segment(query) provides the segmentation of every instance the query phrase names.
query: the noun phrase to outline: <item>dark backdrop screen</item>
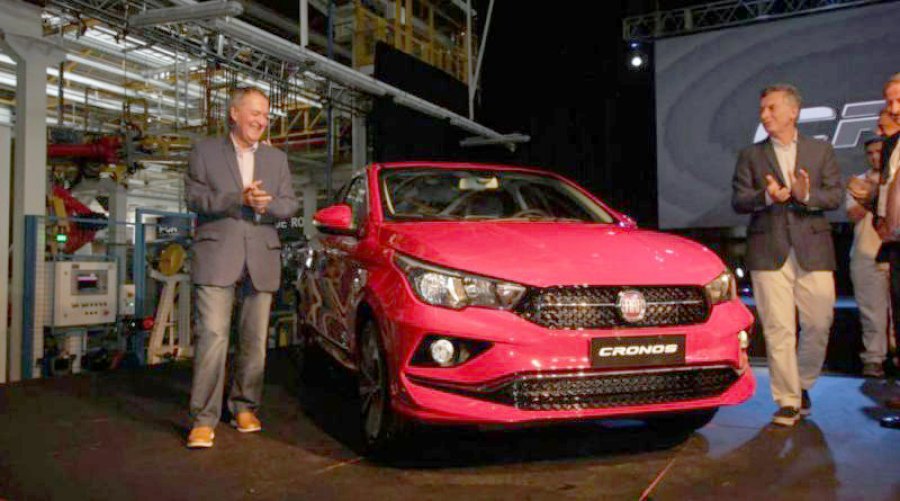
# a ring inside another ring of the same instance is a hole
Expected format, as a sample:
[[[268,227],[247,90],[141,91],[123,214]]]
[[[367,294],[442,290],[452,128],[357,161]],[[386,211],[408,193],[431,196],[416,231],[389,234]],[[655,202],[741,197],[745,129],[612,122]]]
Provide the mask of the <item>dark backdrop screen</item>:
[[[759,93],[768,83],[787,82],[796,85],[804,96],[799,128],[802,134],[823,138],[833,144],[845,179],[866,169],[861,143],[872,136],[882,104],[882,86],[891,74],[900,71],[900,47],[897,43],[900,3],[890,3],[808,16],[657,41],[655,45],[655,65],[659,214],[661,228],[724,227],[748,224],[748,218],[734,213],[730,205],[731,179],[739,149],[767,137],[758,120]],[[846,220],[843,209],[828,214],[833,221]]]

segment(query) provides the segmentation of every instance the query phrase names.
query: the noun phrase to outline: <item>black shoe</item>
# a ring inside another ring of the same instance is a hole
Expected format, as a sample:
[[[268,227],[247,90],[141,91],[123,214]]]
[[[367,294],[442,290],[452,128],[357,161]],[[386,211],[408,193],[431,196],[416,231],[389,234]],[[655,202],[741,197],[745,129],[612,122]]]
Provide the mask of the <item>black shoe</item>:
[[[880,421],[881,426],[887,428],[900,429],[900,415],[893,416],[889,416],[883,417]]]
[[[802,399],[801,408],[799,414],[804,417],[811,415],[811,409],[812,405],[811,400],[809,394],[807,390],[802,390]]]
[[[862,374],[864,377],[873,378],[885,378],[885,371],[881,363],[873,362],[867,362],[863,364]]]
[[[783,426],[791,427],[796,425],[800,418],[800,413],[797,408],[791,407],[781,407],[773,416],[772,423]]]

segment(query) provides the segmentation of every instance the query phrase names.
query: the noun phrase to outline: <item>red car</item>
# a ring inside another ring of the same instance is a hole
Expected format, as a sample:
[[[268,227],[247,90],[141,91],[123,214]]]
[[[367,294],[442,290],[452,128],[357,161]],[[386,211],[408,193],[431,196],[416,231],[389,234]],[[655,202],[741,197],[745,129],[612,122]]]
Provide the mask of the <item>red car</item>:
[[[506,166],[447,163],[396,163],[372,165],[352,179],[338,194],[339,203],[318,211],[314,218],[321,235],[312,241],[298,280],[303,347],[315,343],[358,376],[363,428],[367,445],[374,451],[393,441],[405,423],[503,425],[637,416],[668,430],[692,430],[707,424],[719,406],[743,403],[756,388],[746,351],[753,317],[737,296],[734,277],[712,251],[685,238],[643,230],[571,181],[546,171]]]

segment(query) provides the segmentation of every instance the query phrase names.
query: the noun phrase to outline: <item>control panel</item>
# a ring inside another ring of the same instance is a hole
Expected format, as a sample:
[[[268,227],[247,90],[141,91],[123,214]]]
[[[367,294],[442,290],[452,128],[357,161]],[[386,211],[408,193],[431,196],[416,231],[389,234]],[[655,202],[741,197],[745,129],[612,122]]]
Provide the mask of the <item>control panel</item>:
[[[47,298],[45,308],[45,322],[47,326],[60,327],[95,325],[115,322],[118,301],[116,262],[82,261],[47,262],[48,289],[52,288],[53,296]]]

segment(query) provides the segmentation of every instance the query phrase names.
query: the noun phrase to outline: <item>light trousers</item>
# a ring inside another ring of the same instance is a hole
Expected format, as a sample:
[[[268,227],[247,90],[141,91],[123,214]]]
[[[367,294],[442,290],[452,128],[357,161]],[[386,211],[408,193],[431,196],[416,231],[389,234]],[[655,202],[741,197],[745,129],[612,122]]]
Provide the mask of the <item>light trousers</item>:
[[[873,257],[854,253],[850,259],[850,268],[856,302],[859,310],[864,348],[861,357],[863,363],[883,363],[886,358],[888,343],[888,335],[890,303],[890,278],[889,267],[887,263],[877,263]]]
[[[770,381],[773,398],[779,406],[800,407],[802,390],[811,388],[820,374],[824,360],[834,314],[835,294],[834,276],[832,271],[807,271],[800,268],[792,248],[782,269],[771,271],[750,271],[758,313],[763,328],[770,374]],[[800,328],[799,345],[796,329],[798,311]]]
[[[235,286],[226,287],[206,286],[196,286],[195,341],[193,375],[190,404],[190,413],[194,426],[216,426],[221,417],[231,319],[235,296]],[[272,298],[272,293],[254,291],[246,278],[239,322],[238,345],[235,360],[233,377],[228,399],[228,408],[233,415],[246,410],[255,412],[261,403],[267,342],[268,323]]]

